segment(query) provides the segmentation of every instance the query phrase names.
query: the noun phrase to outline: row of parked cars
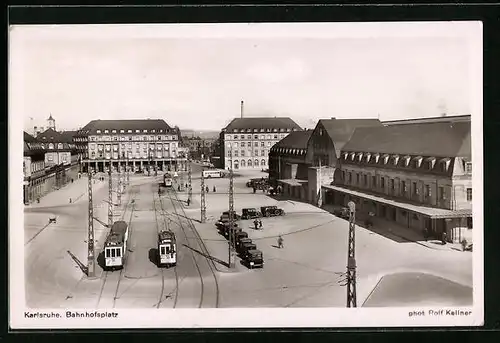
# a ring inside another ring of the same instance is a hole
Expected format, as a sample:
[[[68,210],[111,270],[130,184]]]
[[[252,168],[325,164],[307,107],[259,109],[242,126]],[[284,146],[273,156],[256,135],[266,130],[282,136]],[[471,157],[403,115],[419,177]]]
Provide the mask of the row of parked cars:
[[[232,228],[229,221],[229,212],[227,211],[223,212],[219,220],[216,224],[220,234],[229,239],[230,235],[233,235],[235,242],[235,248],[244,265],[251,269],[258,267],[263,267],[264,261],[262,251],[258,250],[256,244],[249,238],[247,233],[240,228],[236,222],[233,222]],[[242,219],[243,217],[234,212],[233,215],[235,221]]]

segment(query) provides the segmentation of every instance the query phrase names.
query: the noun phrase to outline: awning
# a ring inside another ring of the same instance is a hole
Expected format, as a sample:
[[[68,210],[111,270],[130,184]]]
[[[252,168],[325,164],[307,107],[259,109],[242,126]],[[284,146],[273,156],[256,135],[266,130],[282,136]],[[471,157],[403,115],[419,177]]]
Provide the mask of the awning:
[[[277,180],[277,181],[290,186],[301,186],[306,183],[308,183],[308,181],[306,180],[288,179],[280,179],[282,180]]]
[[[472,209],[454,210],[450,210],[423,206],[400,202],[389,199],[383,197],[365,193],[337,186],[322,186],[322,188],[329,190],[333,190],[369,200],[381,203],[406,210],[415,213],[419,213],[434,219],[446,219],[451,218],[472,217]]]

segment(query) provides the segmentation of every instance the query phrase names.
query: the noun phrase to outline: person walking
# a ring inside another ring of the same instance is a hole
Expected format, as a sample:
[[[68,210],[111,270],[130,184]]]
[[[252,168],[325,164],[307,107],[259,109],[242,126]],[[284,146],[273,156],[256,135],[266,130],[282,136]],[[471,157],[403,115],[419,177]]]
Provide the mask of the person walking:
[[[254,221],[254,226],[255,230],[258,230],[258,222],[256,218]]]
[[[206,186],[206,193],[209,193],[209,188],[210,187]]]
[[[214,194],[216,191],[216,187],[214,184],[213,189]]]
[[[445,245],[447,242],[447,235],[446,231],[443,231],[442,236],[442,245]]]
[[[284,248],[283,239],[281,235],[279,235],[278,240],[278,248]]]
[[[263,227],[262,220],[259,219],[259,229],[262,229]]]
[[[191,205],[190,204],[190,200],[188,197],[187,202],[187,206]]]

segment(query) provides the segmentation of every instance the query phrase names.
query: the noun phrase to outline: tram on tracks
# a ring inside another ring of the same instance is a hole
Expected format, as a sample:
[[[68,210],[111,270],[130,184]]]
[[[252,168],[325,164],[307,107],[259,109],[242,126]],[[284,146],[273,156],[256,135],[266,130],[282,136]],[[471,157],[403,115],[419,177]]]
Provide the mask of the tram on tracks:
[[[165,175],[164,173],[164,186],[167,187],[172,187],[172,175],[170,173],[166,173]]]
[[[114,270],[123,268],[125,261],[125,257],[127,249],[127,243],[129,228],[125,221],[118,221],[113,224],[104,244],[105,261],[105,265],[106,269]]]
[[[158,233],[158,252],[159,258],[158,262],[160,267],[168,266],[175,266],[177,261],[177,257],[176,244],[175,234],[171,231],[167,230],[163,230]]]

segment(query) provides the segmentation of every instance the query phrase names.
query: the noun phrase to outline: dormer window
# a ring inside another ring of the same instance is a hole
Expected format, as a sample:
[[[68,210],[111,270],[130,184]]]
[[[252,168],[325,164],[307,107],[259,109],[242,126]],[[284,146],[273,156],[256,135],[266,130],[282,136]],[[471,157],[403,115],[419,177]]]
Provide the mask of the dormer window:
[[[101,132],[101,130],[96,130],[96,133],[100,134]]]
[[[63,149],[63,144],[62,143],[58,143],[58,149]]]
[[[360,162],[361,162],[363,158],[363,153],[358,153],[357,155],[359,163]]]
[[[434,167],[436,159],[434,157],[430,157],[426,159],[427,164],[427,168],[430,170],[432,170]]]
[[[400,157],[398,156],[400,155],[394,155],[393,157],[393,161],[394,165],[397,165]]]
[[[386,164],[387,164],[389,159],[389,154],[388,156],[387,154],[383,156],[383,163]]]
[[[275,128],[274,127],[273,132],[277,132],[277,129]]]
[[[346,151],[343,155],[343,159],[346,160],[347,160],[348,156],[348,154]]]
[[[367,153],[366,156],[366,162],[369,163],[371,158],[371,153]]]
[[[143,133],[147,133],[148,132],[147,129],[143,129]]]
[[[404,159],[404,163],[405,167],[408,167],[410,162],[410,158],[411,160],[410,156],[407,155],[403,157]]]
[[[162,133],[163,133],[163,129],[160,129],[159,132]]]
[[[54,144],[53,143],[49,143],[49,149],[53,149],[54,148]]]
[[[440,165],[441,171],[446,172],[448,170],[451,160],[450,158],[445,158],[440,160]]]
[[[354,161],[355,155],[355,154],[353,151],[350,156],[352,161]]]
[[[132,133],[132,131],[133,130],[129,129],[128,128],[127,133]]]
[[[120,133],[124,133],[125,132],[122,128],[120,131]]]
[[[112,130],[112,133],[117,133],[117,131],[116,130]]]
[[[105,133],[109,133],[109,130],[105,129],[104,132]]]
[[[376,153],[378,154],[374,154],[375,162],[376,163],[378,163],[379,162],[380,154]]]
[[[415,167],[418,168],[420,168],[423,158],[420,156],[418,156],[414,158]]]
[[[151,133],[155,133],[155,130],[153,129],[152,128]]]
[[[472,174],[472,163],[470,162],[466,162],[465,165],[465,173],[468,174]]]

